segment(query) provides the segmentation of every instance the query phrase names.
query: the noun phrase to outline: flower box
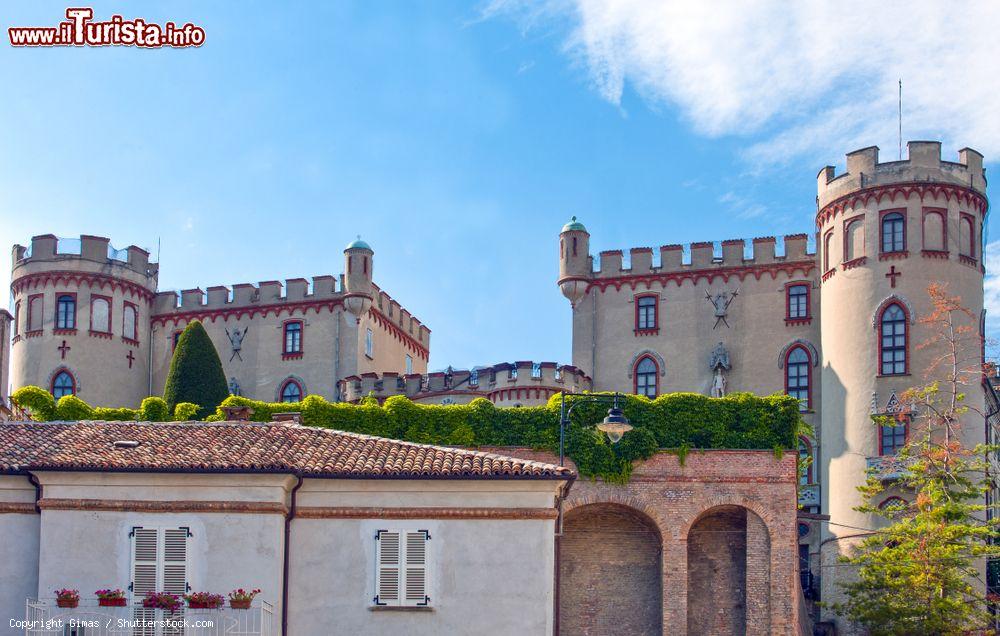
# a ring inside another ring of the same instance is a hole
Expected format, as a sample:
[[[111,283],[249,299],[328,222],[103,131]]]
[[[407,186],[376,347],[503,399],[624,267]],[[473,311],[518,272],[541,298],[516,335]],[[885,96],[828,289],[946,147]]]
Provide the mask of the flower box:
[[[196,592],[183,596],[188,603],[188,607],[192,609],[216,609],[224,606],[225,598],[220,594],[215,594],[207,592]]]
[[[250,609],[253,600],[238,600],[230,599],[230,607],[233,609]]]
[[[79,598],[57,598],[56,602],[58,607],[63,608],[74,608],[78,607],[79,603]]]
[[[61,608],[76,608],[79,604],[79,590],[61,589],[55,591],[57,606]]]
[[[98,603],[100,607],[123,607],[127,606],[127,598],[99,598]]]

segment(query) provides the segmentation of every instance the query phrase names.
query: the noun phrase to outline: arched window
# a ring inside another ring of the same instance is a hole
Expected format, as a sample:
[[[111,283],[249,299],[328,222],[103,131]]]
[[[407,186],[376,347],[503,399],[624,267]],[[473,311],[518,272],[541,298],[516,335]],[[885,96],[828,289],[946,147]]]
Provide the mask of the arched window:
[[[635,394],[655,398],[658,393],[658,370],[656,362],[650,357],[642,357],[635,366],[634,376]]]
[[[903,375],[907,373],[907,338],[906,313],[898,303],[892,303],[883,310],[879,323],[880,337],[880,375]]]
[[[799,401],[801,411],[807,411],[811,406],[811,362],[809,352],[803,346],[795,346],[789,350],[785,364],[786,374],[786,393]]]
[[[878,509],[882,511],[888,511],[892,515],[898,515],[903,512],[908,504],[905,499],[897,496],[889,496],[878,505]]]
[[[833,231],[831,230],[824,235],[823,246],[823,266],[824,272],[829,271],[832,265],[831,253],[833,238]]]
[[[809,485],[813,483],[812,447],[808,439],[804,437],[800,437],[798,446],[799,456],[799,465],[807,467],[800,473],[800,485]]]
[[[292,379],[288,379],[282,387],[280,392],[281,402],[299,402],[302,398],[302,387],[298,382]]]
[[[931,251],[944,251],[947,249],[946,244],[946,229],[944,212],[935,210],[929,210],[924,212],[923,225],[923,249]]]
[[[43,294],[35,294],[29,296],[27,309],[27,327],[26,331],[31,332],[42,330],[43,318]]]
[[[130,303],[126,302],[123,309],[123,326],[122,335],[125,339],[132,340],[137,340],[137,310],[135,306]]]
[[[106,297],[96,296],[91,299],[91,323],[90,327],[91,331],[105,333],[110,333],[111,329],[110,320],[110,302]]]
[[[972,217],[963,213],[960,217],[959,235],[960,247],[960,254],[966,256],[976,258],[976,252],[975,245],[976,241],[975,236],[975,223]]]
[[[52,382],[51,392],[56,400],[66,395],[75,395],[76,391],[75,379],[69,371],[63,370],[55,375]]]
[[[76,329],[76,300],[74,295],[64,294],[57,297],[56,329]]]
[[[902,252],[906,250],[905,237],[905,218],[902,212],[891,212],[882,216],[881,223],[881,240],[883,253]]]
[[[864,217],[848,221],[845,227],[845,251],[844,258],[845,262],[853,260],[864,256]]]

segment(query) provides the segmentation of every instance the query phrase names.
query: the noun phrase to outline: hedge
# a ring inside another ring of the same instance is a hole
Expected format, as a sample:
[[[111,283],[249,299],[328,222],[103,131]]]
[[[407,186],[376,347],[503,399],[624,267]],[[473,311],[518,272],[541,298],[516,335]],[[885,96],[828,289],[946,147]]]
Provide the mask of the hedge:
[[[623,396],[621,406],[634,429],[613,445],[592,426],[606,415],[609,403],[587,402],[585,398],[569,397],[567,405],[577,402],[566,437],[566,455],[573,460],[581,474],[619,482],[627,480],[634,460],[648,458],[659,449],[671,449],[683,458],[692,449],[765,449],[777,452],[797,448],[798,436],[808,431],[800,416],[798,400],[782,394],[762,397],[740,392],[720,399],[692,393],[672,393],[652,399],[633,395]],[[481,397],[465,405],[420,405],[403,396],[389,396],[381,406],[374,397],[365,398],[359,404],[330,402],[314,394],[296,403],[264,402],[237,396],[227,397],[209,420],[224,420],[223,406],[247,406],[253,409],[252,421],[270,421],[275,412],[300,412],[305,425],[341,430],[421,443],[469,447],[490,446],[524,446],[558,452],[560,395],[553,396],[545,406],[516,408],[498,407]],[[55,405],[49,393],[36,387],[23,387],[11,397],[21,408],[29,408],[36,419],[88,419],[165,421],[168,410],[164,401],[157,397],[146,398],[139,409],[93,408],[75,396],[65,396]],[[174,420],[190,420],[197,406],[177,404]]]

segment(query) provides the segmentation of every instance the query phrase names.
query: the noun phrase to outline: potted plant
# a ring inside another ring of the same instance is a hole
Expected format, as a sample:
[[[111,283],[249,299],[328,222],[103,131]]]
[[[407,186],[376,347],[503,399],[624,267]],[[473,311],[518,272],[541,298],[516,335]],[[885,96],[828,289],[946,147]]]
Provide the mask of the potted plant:
[[[243,590],[242,588],[233,591],[229,593],[229,599],[230,607],[234,609],[249,609],[256,595],[260,593],[261,589],[256,589],[249,591]]]
[[[221,594],[214,594],[207,592],[196,592],[183,596],[188,603],[188,607],[192,609],[216,609],[223,606],[225,599]]]
[[[182,604],[181,598],[177,595],[165,592],[148,592],[142,602],[144,608],[149,608],[160,609],[172,612],[179,608]]]
[[[78,607],[80,598],[78,590],[61,589],[55,591],[57,606],[61,608],[74,608]]]
[[[95,593],[99,601],[99,606],[104,607],[125,607],[127,604],[126,594],[120,589],[103,589],[101,590],[97,590]]]

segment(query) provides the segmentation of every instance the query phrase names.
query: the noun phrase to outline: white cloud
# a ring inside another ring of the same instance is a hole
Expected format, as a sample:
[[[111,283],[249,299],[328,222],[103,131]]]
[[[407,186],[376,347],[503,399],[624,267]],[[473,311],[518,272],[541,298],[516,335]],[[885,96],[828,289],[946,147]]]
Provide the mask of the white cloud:
[[[941,139],[951,153],[968,144],[990,157],[1000,155],[1000,78],[995,69],[1000,57],[1000,2],[990,1],[957,4],[926,0],[872,2],[855,0],[834,3],[773,1],[667,2],[652,0],[492,0],[484,12],[487,17],[512,16],[526,31],[544,24],[568,25],[563,49],[586,73],[598,94],[620,108],[625,86],[630,86],[652,106],[674,105],[697,132],[709,136],[746,136],[745,158],[754,166],[808,158],[826,162],[860,146],[879,144],[886,159],[897,158],[897,79],[903,80],[903,135],[905,139]]]

